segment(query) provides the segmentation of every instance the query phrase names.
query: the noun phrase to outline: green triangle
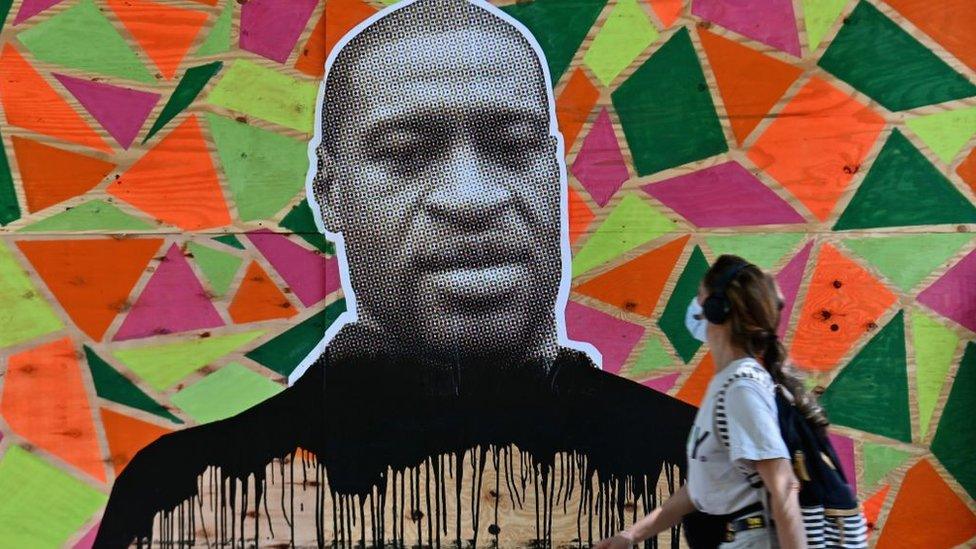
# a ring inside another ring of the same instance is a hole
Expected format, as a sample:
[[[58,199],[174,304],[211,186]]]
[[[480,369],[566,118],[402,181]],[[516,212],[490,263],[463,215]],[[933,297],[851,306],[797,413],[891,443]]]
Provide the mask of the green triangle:
[[[221,296],[225,295],[235,275],[243,260],[236,255],[211,248],[191,241],[187,247],[193,255],[194,261],[200,268],[210,284],[215,296]]]
[[[976,207],[941,173],[896,129],[892,133],[867,175],[833,228],[837,230],[884,227],[968,223],[976,223]]]
[[[976,107],[967,107],[908,119],[905,124],[922,139],[925,143],[944,163],[949,164],[976,132]]]
[[[339,299],[311,317],[248,353],[244,356],[284,376],[288,377],[324,337],[325,332],[338,316],[346,310],[345,299]]]
[[[0,135],[0,226],[6,225],[20,218],[21,214],[8,159],[3,142],[2,135]]]
[[[13,2],[13,0],[0,0],[0,30],[2,30],[5,23]]]
[[[604,85],[608,86],[644,49],[658,38],[658,31],[649,20],[638,0],[620,0],[613,8],[584,56],[583,61]]]
[[[234,334],[195,338],[191,340],[142,347],[118,349],[113,353],[116,358],[156,389],[162,391],[176,383],[192,372],[219,359],[260,336],[264,331],[251,331]]]
[[[214,237],[212,240],[219,242],[226,245],[237,249],[244,250],[245,247],[240,241],[237,237],[231,234],[227,234],[218,237]]]
[[[771,269],[787,253],[793,250],[804,237],[803,233],[768,233],[766,234],[743,234],[727,236],[714,236],[706,237],[706,242],[716,258],[724,254],[730,254],[737,255],[746,259],[765,270]]]
[[[215,21],[211,28],[210,33],[204,42],[194,54],[201,57],[223,53],[229,51],[231,43],[231,32],[234,7],[238,2],[228,1],[223,10]]]
[[[172,396],[171,401],[198,423],[206,423],[221,420],[235,415],[275,395],[285,389],[281,385],[233,361],[194,384],[183,389]]]
[[[623,83],[612,94],[612,102],[621,123],[638,175],[643,176],[726,152],[728,148],[701,66],[687,28],[681,28]]]
[[[142,142],[143,144],[151,138],[170,121],[191,104],[210,80],[224,65],[220,60],[215,62],[191,68],[186,71],[180,81]]]
[[[658,321],[658,325],[665,334],[683,361],[687,364],[703,344],[692,337],[685,325],[685,313],[693,297],[697,295],[699,286],[709,266],[707,260],[699,247],[695,246],[688,262],[680,276],[661,316]]]
[[[976,86],[919,41],[866,0],[860,0],[854,10],[844,20],[843,25],[818,63],[820,67],[846,82],[859,91],[874,99],[890,111],[900,111],[976,95]]]
[[[275,68],[269,67],[244,58],[239,58],[234,61],[226,72],[209,93],[207,103],[241,113],[309,134],[313,132],[316,99],[319,87],[316,83],[303,78],[295,78]]]
[[[586,242],[573,259],[572,266],[573,276],[586,272],[597,266],[609,261],[632,249],[674,230],[677,226],[674,222],[635,194],[631,193],[625,195],[621,201],[610,213],[602,224]]]
[[[645,379],[654,372],[673,364],[673,358],[656,336],[650,336],[646,341],[645,346],[632,366],[624,371],[624,376],[630,379],[637,380],[641,380]]]
[[[818,48],[823,38],[841,13],[848,0],[802,0],[802,7],[809,50],[814,51]]]
[[[521,22],[534,36],[539,43],[546,58],[554,87],[568,67],[587,34],[606,4],[606,0],[574,0],[571,10],[567,8],[564,0],[535,0],[531,2],[517,2],[501,8],[509,15]]]
[[[973,412],[976,408],[976,342],[968,342],[931,446],[932,451],[946,469],[972,497],[976,497],[976,463],[973,459],[973,450],[976,446],[976,431],[973,427]]]
[[[292,231],[297,234],[307,242],[328,255],[335,255],[335,249],[334,244],[325,239],[316,226],[312,211],[310,207],[307,199],[303,199],[300,203],[293,208],[282,220],[279,225]]]
[[[927,435],[930,422],[943,386],[946,380],[959,339],[954,332],[920,311],[913,310],[911,315],[916,369],[916,376],[920,431],[923,438]]]
[[[149,83],[156,81],[123,38],[91,0],[82,0],[70,8],[48,19],[19,32],[17,38],[38,60],[76,69],[86,72]]]
[[[863,485],[870,488],[874,486],[891,471],[899,467],[910,457],[910,453],[886,445],[866,442],[862,445],[863,466]]]
[[[4,242],[0,239],[0,303],[2,303],[2,328],[0,328],[0,348],[11,346],[62,329],[62,323],[14,257]]]
[[[87,346],[83,346],[94,383],[97,395],[102,398],[127,406],[145,411],[164,418],[175,423],[184,423],[180,419],[172,414],[163,406],[150,397],[127,378],[113,368]]]
[[[19,230],[18,232],[75,232],[96,230],[101,231],[137,231],[154,230],[154,226],[146,221],[133,216],[126,213],[114,205],[104,200],[92,200],[31,224]]]
[[[911,443],[911,427],[908,403],[908,389],[904,329],[904,311],[899,311],[891,321],[859,351],[827,388],[820,400],[833,423]]]
[[[223,117],[208,113],[206,117],[215,141],[220,159],[236,204],[239,217],[242,221],[266,220],[270,218],[279,211],[304,188],[306,171],[308,167],[307,144],[276,133]]]
[[[844,245],[856,254],[869,262],[900,288],[907,292],[914,288],[930,273],[951,258],[957,250],[973,237],[969,235],[957,233],[934,233],[926,234],[874,237],[868,237],[844,240]]]

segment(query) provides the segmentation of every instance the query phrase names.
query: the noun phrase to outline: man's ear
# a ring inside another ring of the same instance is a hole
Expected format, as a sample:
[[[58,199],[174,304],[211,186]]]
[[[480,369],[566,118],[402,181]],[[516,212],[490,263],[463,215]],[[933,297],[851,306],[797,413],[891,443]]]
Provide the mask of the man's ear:
[[[323,224],[326,230],[333,233],[342,233],[341,221],[337,213],[337,191],[335,161],[334,156],[321,145],[316,148],[318,163],[316,174],[313,180],[313,195],[319,208]]]

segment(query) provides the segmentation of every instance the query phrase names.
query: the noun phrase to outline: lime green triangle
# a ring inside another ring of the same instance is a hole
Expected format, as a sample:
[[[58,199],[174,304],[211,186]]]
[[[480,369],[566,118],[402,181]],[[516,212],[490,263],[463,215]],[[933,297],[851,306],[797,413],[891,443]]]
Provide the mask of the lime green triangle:
[[[318,84],[300,79],[296,79],[273,68],[267,67],[246,59],[236,59],[217,84],[211,90],[207,99],[209,103],[252,116],[306,133],[312,133]]]
[[[260,336],[263,331],[251,331],[241,333],[203,338],[197,338],[187,341],[134,348],[119,349],[114,352],[115,357],[157,390],[165,390],[192,372],[232,352]]]
[[[14,345],[56,331],[62,327],[62,323],[20,266],[6,245],[0,240],[0,302],[2,306],[0,313],[0,348]]]
[[[637,0],[621,0],[612,10],[584,56],[583,61],[604,85],[608,86],[645,48],[657,39],[658,31],[651,23]]]
[[[573,276],[586,272],[595,267],[611,260],[628,251],[675,229],[676,225],[673,221],[634,194],[627,194],[599,227],[573,259]]]
[[[873,265],[900,288],[905,291],[911,290],[930,273],[953,256],[958,249],[971,239],[971,235],[956,233],[944,233],[878,237],[868,237],[844,240],[844,245],[857,255],[863,258]]]
[[[251,407],[282,391],[284,387],[263,376],[256,373],[237,363],[232,362],[198,382],[178,392],[171,397],[171,401],[197,422],[204,423],[221,420],[230,417]]]
[[[907,120],[906,125],[921,138],[924,143],[946,164],[951,163],[953,159],[976,132],[976,107],[968,107],[959,109],[921,116]]]
[[[124,212],[113,204],[103,200],[92,200],[66,210],[60,213],[31,224],[19,230],[19,232],[74,232],[98,230],[103,231],[138,231],[151,230],[155,228],[152,224]]]
[[[307,147],[305,143],[231,119],[207,113],[207,117],[228,182],[234,197],[240,220],[245,221],[270,219],[303,189],[308,165]]]
[[[862,448],[863,464],[863,484],[868,487],[872,487],[888,474],[906,461],[911,454],[907,452],[885,445],[873,443],[864,443]]]
[[[237,3],[233,1],[227,1],[223,10],[214,23],[207,38],[195,53],[196,56],[208,56],[226,52],[230,49],[232,20],[234,7]]]
[[[52,17],[18,33],[17,39],[39,60],[92,73],[151,83],[156,81],[126,42],[91,0],[82,0],[74,6]]]
[[[916,367],[916,375],[920,430],[923,438],[928,432],[930,422],[943,386],[946,380],[959,339],[954,332],[920,311],[913,310],[911,316]]]
[[[16,548],[54,548],[66,546],[70,537],[83,527],[108,499],[105,494],[41,459],[18,446],[10,446],[0,460],[0,517],[0,537],[3,547]]]
[[[813,51],[818,48],[826,33],[840,15],[848,0],[802,0],[802,6],[809,50]]]
[[[209,282],[216,296],[223,296],[227,291],[235,275],[243,260],[234,254],[221,251],[193,242],[188,245],[189,251],[193,254],[194,262],[198,265]]]
[[[673,364],[673,358],[668,352],[665,347],[657,337],[652,336],[647,339],[644,349],[641,352],[633,365],[624,372],[625,376],[631,379],[640,380],[644,379],[654,372]]]
[[[716,258],[721,255],[726,254],[737,255],[746,259],[765,270],[770,269],[788,252],[794,249],[805,235],[800,233],[771,233],[769,234],[745,234],[725,236],[716,236],[706,237],[706,242]]]

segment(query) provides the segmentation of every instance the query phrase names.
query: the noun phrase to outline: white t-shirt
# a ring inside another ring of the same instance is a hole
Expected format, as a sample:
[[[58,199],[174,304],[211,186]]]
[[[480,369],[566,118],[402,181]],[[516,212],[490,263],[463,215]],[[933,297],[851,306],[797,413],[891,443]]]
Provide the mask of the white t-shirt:
[[[688,487],[692,502],[697,509],[708,514],[727,514],[761,500],[762,481],[752,461],[790,457],[780,432],[774,395],[775,385],[767,371],[753,357],[745,357],[731,362],[713,377],[697,414],[687,445],[688,469]],[[732,379],[724,394],[725,414],[716,414],[716,394]],[[727,429],[728,447],[715,429]]]

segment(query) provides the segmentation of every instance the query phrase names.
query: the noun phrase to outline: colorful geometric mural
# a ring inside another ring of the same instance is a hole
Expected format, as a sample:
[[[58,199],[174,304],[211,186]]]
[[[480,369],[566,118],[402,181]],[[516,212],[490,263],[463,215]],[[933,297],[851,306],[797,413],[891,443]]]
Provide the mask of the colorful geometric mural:
[[[835,444],[855,483],[878,547],[949,547],[976,544],[976,431],[969,422],[976,409],[976,12],[967,0],[499,0],[494,3],[530,28],[544,49],[552,75],[569,174],[573,288],[566,318],[569,335],[601,350],[604,369],[698,405],[713,369],[712,359],[683,326],[685,308],[709,262],[725,252],[742,255],[775,274],[786,302],[781,330],[794,363],[809,374],[831,418]],[[89,547],[114,478],[137,450],[167,432],[228,417],[276,393],[344,307],[333,246],[317,232],[304,192],[316,95],[325,57],[341,36],[391,0],[0,0],[0,547]]]

